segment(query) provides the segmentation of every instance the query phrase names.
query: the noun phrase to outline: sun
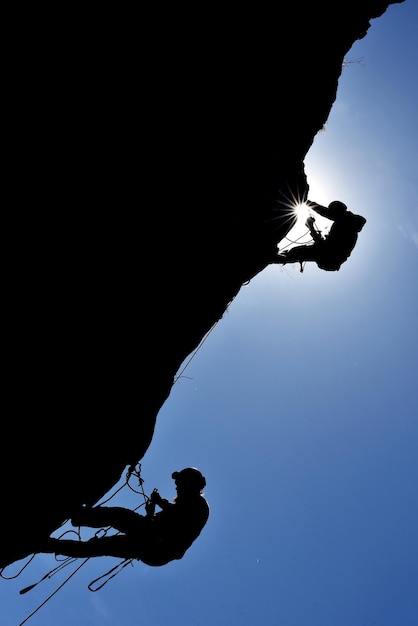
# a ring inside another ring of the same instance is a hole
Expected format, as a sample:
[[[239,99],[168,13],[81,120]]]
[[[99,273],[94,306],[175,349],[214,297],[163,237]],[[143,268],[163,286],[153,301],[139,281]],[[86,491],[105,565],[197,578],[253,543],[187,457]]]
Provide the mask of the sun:
[[[303,203],[297,203],[293,208],[294,215],[296,216],[297,220],[297,224],[304,223],[305,223],[307,218],[311,215],[311,211],[309,206],[306,204],[302,202]]]
[[[289,209],[296,221],[294,225],[290,230],[285,238],[282,240],[280,248],[283,250],[292,248],[296,245],[303,244],[310,242],[312,238],[306,225],[307,218],[312,215],[312,211],[308,205],[303,202],[295,202]]]

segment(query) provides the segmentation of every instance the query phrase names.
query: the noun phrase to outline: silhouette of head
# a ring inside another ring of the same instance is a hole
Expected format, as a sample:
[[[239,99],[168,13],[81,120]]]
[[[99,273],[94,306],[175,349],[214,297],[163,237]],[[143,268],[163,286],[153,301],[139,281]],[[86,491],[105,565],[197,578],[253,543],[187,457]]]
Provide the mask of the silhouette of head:
[[[339,201],[333,201],[328,205],[328,209],[335,215],[343,215],[347,210],[347,206],[343,203]]]
[[[177,472],[178,471],[173,472],[172,477],[176,484],[177,489],[183,491],[190,493],[194,492],[199,493],[203,490],[206,485],[206,481],[204,477],[199,470],[193,467],[189,467]]]

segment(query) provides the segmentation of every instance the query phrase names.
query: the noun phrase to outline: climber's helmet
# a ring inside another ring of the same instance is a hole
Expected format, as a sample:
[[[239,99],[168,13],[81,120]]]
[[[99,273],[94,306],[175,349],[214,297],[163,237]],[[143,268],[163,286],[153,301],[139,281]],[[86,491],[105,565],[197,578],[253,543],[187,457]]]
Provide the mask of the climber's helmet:
[[[200,492],[206,486],[206,482],[205,478],[197,468],[192,467],[188,467],[178,472],[177,471],[173,472],[172,477],[178,487],[179,485],[187,490]]]
[[[332,214],[339,216],[344,214],[347,210],[347,206],[343,203],[339,201],[332,201],[328,206],[328,208]]]

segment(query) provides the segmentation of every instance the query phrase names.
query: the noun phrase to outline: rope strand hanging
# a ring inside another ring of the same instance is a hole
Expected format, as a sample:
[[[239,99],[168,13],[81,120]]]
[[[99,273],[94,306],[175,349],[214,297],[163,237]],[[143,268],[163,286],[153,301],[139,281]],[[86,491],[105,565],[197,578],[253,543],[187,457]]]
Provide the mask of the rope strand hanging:
[[[86,558],[63,582],[57,589],[53,592],[31,613],[17,626],[22,626],[39,610],[69,581],[87,562],[90,558]]]

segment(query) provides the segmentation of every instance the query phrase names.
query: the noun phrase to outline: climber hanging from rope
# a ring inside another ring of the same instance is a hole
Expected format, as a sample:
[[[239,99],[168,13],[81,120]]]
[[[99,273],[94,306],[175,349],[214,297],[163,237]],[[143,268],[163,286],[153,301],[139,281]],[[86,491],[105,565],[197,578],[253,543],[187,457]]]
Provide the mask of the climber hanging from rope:
[[[312,216],[307,219],[306,224],[313,239],[312,243],[294,247],[280,254],[276,253],[271,259],[271,263],[283,264],[299,262],[303,271],[302,264],[307,261],[314,261],[320,269],[331,271],[338,271],[343,263],[349,258],[357,242],[358,234],[366,223],[366,219],[349,211],[344,203],[337,201],[332,202],[326,207],[308,200],[304,202],[317,213],[333,222],[328,234],[324,237],[315,227],[315,218]]]
[[[93,538],[87,541],[67,540],[56,538],[48,538],[41,543],[37,552],[52,553],[74,557],[112,556],[127,559],[137,559],[151,566],[162,566],[173,560],[182,558],[187,550],[200,534],[209,517],[209,506],[202,492],[206,484],[205,478],[197,468],[189,467],[171,474],[176,486],[177,496],[172,502],[161,497],[155,488],[145,505],[146,512],[144,516],[124,507],[109,507],[99,506],[91,508],[83,507],[73,515],[71,522],[73,526],[85,526],[95,528],[111,527],[117,530],[118,534]],[[162,510],[155,513],[156,505]]]

